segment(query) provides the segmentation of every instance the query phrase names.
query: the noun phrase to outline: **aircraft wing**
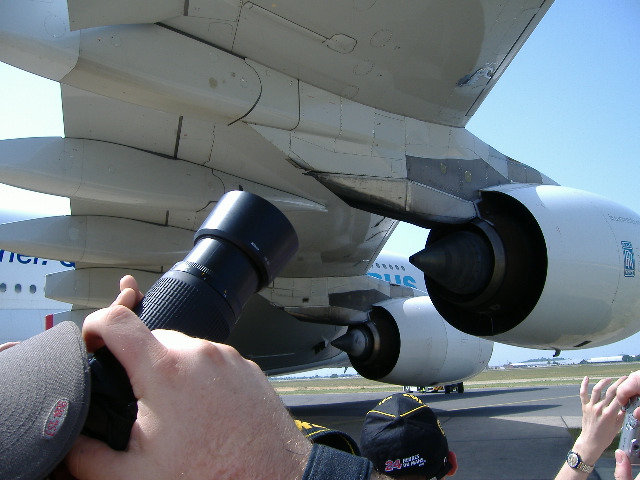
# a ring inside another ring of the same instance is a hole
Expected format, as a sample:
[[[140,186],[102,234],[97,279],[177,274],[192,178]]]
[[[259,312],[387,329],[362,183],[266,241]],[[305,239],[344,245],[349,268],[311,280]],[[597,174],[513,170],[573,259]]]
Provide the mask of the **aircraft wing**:
[[[277,280],[247,311],[277,319],[270,331],[242,345],[243,354],[260,356],[274,370],[329,362],[340,354],[330,343],[383,302],[412,297],[362,279],[400,219],[430,229],[438,247],[416,256],[435,307],[446,320],[466,333],[535,348],[578,348],[612,342],[640,329],[631,312],[638,308],[636,278],[621,273],[631,262],[640,222],[634,213],[563,188],[535,169],[507,157],[463,128],[549,7],[552,1],[409,2],[392,0],[246,2],[241,0],[141,1],[54,0],[50,2],[4,2],[0,8],[0,60],[61,83],[66,137],[6,140],[0,143],[0,169],[4,183],[71,198],[72,215],[0,227],[0,243],[9,249],[33,255],[76,261],[76,270],[48,279],[47,295],[75,304],[75,311],[102,306],[115,289],[114,279],[133,270],[144,288],[191,249],[193,233],[223,193],[241,188],[267,198],[285,213],[299,234],[300,250]],[[568,292],[589,303],[560,301],[568,286],[567,271],[579,282],[592,278],[584,293]],[[574,248],[586,235],[588,248]],[[385,309],[394,319],[400,306]]]
[[[477,141],[463,129],[446,126],[463,126],[552,2],[517,1],[502,5],[487,1],[466,5],[385,1],[330,2],[292,1],[278,3],[229,1],[190,2],[156,1],[150,9],[145,2],[68,1],[3,7],[3,61],[61,82],[65,138],[7,142],[3,182],[70,197],[73,216],[98,224],[98,217],[112,217],[109,232],[127,231],[143,244],[159,226],[171,227],[177,237],[195,230],[223,192],[241,187],[264,196],[288,214],[301,237],[301,252],[286,274],[290,276],[339,276],[363,274],[394,228],[395,219],[416,220],[427,227],[432,220],[463,221],[475,216],[471,199],[474,189],[452,196],[453,181],[416,189],[415,156],[478,157],[465,143]],[[538,173],[487,149],[486,160],[499,162],[497,181],[505,182],[505,167],[543,182]],[[168,255],[137,266],[159,270],[185,251],[172,245],[157,246]],[[133,235],[132,221],[149,231]],[[114,242],[110,249],[120,253],[128,246]],[[121,265],[136,265],[135,261],[121,260]]]
[[[159,23],[178,32],[260,64],[341,97],[388,112],[438,124],[464,126],[553,2],[538,0],[515,1],[504,4],[490,1],[474,2],[403,2],[362,0],[347,2],[336,0],[321,2],[290,0],[275,3],[264,1],[202,1],[197,3],[168,0],[154,3],[154,8],[143,8],[142,2],[109,2],[70,0],[69,7],[71,28],[77,30],[99,26]]]

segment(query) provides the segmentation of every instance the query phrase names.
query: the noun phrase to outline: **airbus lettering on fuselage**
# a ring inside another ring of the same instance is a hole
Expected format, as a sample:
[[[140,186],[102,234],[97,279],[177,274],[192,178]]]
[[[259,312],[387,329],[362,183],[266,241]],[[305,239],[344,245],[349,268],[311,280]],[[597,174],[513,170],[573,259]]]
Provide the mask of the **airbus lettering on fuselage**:
[[[50,260],[33,257],[15,253],[10,251],[0,250],[0,263],[16,263],[24,265],[30,264],[37,265],[46,265],[52,262],[58,262]],[[75,267],[74,262],[58,261],[64,267],[69,268]]]
[[[389,274],[382,274],[369,272],[368,275],[381,280],[399,285],[403,285],[417,290],[416,281],[412,276],[408,275],[403,276],[396,274],[393,275]]]

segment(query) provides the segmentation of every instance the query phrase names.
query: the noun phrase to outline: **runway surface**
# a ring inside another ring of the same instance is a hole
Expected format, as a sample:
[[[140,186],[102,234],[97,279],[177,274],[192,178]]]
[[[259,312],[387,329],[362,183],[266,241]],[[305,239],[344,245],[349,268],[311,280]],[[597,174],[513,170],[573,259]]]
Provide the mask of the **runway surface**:
[[[462,394],[429,393],[417,395],[436,412],[446,433],[450,448],[458,456],[459,468],[455,478],[471,480],[507,479],[524,480],[553,479],[574,442],[567,427],[580,427],[581,411],[578,384],[561,386],[481,389],[468,389]],[[364,415],[383,398],[393,392],[379,393],[300,395],[282,395],[283,400],[295,418],[344,431],[358,441]],[[589,479],[613,479],[614,459],[602,457]]]

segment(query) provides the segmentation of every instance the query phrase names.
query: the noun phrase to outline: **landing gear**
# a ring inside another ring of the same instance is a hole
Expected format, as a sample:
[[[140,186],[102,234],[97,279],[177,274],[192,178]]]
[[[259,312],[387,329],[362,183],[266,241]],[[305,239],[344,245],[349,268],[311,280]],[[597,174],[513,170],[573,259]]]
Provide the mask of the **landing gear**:
[[[444,387],[444,393],[447,394],[451,393],[452,391],[456,391],[460,394],[464,393],[464,387],[463,382],[460,382],[456,384],[446,385]]]
[[[431,387],[417,386],[404,386],[403,388],[404,392],[411,393],[435,393],[443,391],[446,395],[454,391],[460,393],[464,393],[464,387],[463,382],[460,382],[456,384],[443,385],[439,385]]]
[[[404,386],[403,389],[404,392],[411,393],[415,392],[416,393],[426,393],[427,391],[427,387],[421,386]]]

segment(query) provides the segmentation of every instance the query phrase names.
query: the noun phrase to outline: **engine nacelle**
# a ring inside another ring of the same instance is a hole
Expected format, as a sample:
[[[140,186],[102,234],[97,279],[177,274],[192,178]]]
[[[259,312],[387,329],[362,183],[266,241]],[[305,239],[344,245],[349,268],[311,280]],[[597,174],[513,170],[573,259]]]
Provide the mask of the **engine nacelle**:
[[[335,346],[348,352],[352,365],[363,377],[391,384],[425,386],[456,383],[476,375],[485,369],[492,354],[493,342],[465,334],[449,325],[438,313],[428,297],[413,297],[388,300],[374,305],[367,322],[350,328],[347,334],[331,343]]]
[[[437,227],[430,232],[425,249],[409,259],[425,272],[425,282],[431,298],[439,313],[452,325],[466,333],[509,344],[532,348],[565,350],[600,346],[624,339],[640,330],[640,279],[635,270],[635,260],[640,242],[640,217],[634,212],[601,196],[565,187],[542,185],[510,185],[496,187],[482,192],[482,200],[478,205],[479,219],[469,224]]]

